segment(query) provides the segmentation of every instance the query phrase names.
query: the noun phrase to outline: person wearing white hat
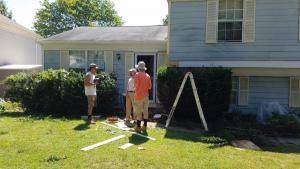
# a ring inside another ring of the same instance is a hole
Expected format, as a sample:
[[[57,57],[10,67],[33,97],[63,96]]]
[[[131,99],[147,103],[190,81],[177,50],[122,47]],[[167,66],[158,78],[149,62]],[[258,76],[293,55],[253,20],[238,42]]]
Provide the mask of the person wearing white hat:
[[[135,91],[134,84],[134,77],[136,73],[136,69],[135,68],[131,68],[130,70],[129,68],[129,73],[130,79],[129,77],[126,91],[126,113],[125,124],[131,127],[130,120],[135,120],[135,113],[131,110],[133,110],[134,102],[134,89]]]
[[[136,132],[140,132],[141,130],[146,131],[147,127],[148,116],[149,98],[149,90],[151,90],[152,86],[151,79],[149,75],[145,72],[147,70],[145,62],[141,61],[140,61],[137,66],[138,71],[139,71],[134,77],[134,85],[135,89],[134,100],[135,100],[134,105],[134,112],[136,113],[137,119],[136,125],[134,129]],[[144,124],[141,128],[141,121],[144,120]]]
[[[88,104],[88,112],[87,110],[88,118],[88,124],[95,124],[94,120],[93,122],[92,115],[93,109],[95,106],[97,96],[96,89],[96,85],[98,82],[98,81],[95,77],[95,76],[97,72],[97,65],[93,63],[89,65],[89,71],[86,75],[84,79],[84,83],[85,95],[87,96]]]

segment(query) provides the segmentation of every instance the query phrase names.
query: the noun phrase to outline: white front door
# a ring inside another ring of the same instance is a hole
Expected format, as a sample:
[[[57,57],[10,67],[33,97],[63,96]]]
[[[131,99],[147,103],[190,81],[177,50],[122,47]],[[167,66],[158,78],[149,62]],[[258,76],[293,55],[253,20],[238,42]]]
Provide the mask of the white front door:
[[[156,102],[156,87],[155,89],[156,83],[156,64],[156,53],[137,53],[136,52],[134,61],[135,65],[137,65],[139,61],[144,61],[146,65],[147,69],[146,73],[148,73],[150,75],[152,84],[152,88],[149,94],[149,98],[150,102]]]

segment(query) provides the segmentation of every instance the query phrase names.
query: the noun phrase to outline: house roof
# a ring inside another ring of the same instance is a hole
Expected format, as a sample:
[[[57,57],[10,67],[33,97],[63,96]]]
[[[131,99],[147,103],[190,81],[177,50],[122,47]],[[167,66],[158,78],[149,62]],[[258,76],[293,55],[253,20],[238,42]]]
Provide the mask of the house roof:
[[[124,26],[122,27],[79,27],[72,30],[61,33],[48,38],[44,40],[44,42],[61,41],[75,42],[79,41],[90,42],[165,42],[167,39],[168,30],[167,26]]]
[[[24,36],[29,37],[33,39],[37,39],[39,40],[43,38],[34,32],[28,29],[14,21],[0,14],[0,29],[14,33]]]

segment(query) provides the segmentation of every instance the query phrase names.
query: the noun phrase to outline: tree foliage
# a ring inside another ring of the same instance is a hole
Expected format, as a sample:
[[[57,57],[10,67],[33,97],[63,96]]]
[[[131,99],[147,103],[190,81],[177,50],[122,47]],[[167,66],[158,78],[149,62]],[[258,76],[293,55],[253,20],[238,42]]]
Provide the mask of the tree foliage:
[[[121,17],[119,16],[114,8],[114,4],[109,0],[57,0],[53,2],[49,2],[48,0],[43,0],[41,3],[41,8],[37,12],[35,17],[34,28],[37,33],[45,37],[47,37],[82,26],[119,26],[123,24]]]
[[[8,11],[8,9],[4,1],[2,0],[0,0],[0,14],[1,14],[11,19],[12,19],[12,11]]]

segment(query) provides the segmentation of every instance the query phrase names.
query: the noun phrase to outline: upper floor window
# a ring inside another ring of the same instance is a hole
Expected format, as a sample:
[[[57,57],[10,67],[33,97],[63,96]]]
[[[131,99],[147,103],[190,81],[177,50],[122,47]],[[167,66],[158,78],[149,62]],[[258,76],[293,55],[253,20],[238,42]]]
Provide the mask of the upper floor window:
[[[221,42],[242,42],[243,26],[243,0],[219,0],[218,23],[218,41]]]

